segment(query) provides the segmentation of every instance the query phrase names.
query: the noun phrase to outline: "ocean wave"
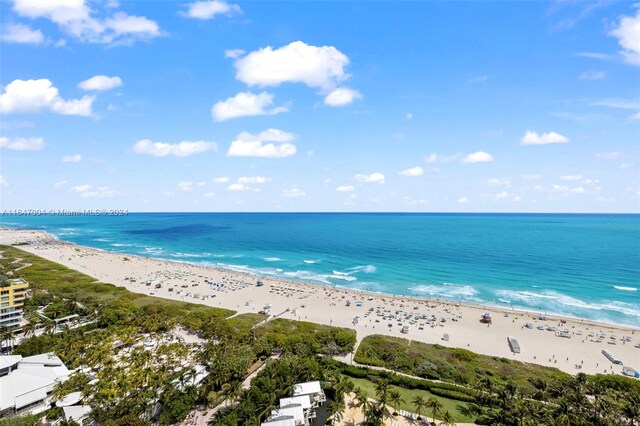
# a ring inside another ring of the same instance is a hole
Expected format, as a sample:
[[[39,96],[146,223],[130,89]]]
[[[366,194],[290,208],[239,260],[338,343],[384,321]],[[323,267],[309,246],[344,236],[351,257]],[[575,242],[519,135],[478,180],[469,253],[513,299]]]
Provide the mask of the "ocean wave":
[[[179,253],[170,254],[171,257],[186,258],[201,258],[206,256],[199,254],[185,253],[177,252]]]
[[[606,311],[619,313],[633,317],[640,318],[640,306],[618,301],[604,301],[597,303],[591,303],[560,293],[550,290],[546,290],[539,292],[507,290],[498,290],[494,293],[499,297],[507,300],[511,303],[515,303],[523,305],[530,308],[541,309],[547,312],[565,313],[569,312],[575,314],[580,313],[575,310]]]
[[[444,285],[419,285],[408,289],[416,293],[422,293],[434,296],[448,298],[464,298],[471,299],[479,293],[473,286],[467,285],[458,285],[447,283],[442,284]]]
[[[374,265],[369,265],[371,264],[367,265],[357,266],[347,269],[347,272],[351,274],[360,272],[367,273],[374,273],[377,271],[377,267]]]
[[[318,262],[317,260],[308,260],[307,259],[303,260],[304,263],[309,264],[314,264]]]
[[[112,243],[111,246],[118,247],[128,247],[133,246],[133,244],[119,243]]]
[[[327,278],[330,278],[342,280],[351,282],[353,281],[357,281],[357,277],[349,276],[351,275],[332,274],[333,275],[328,275]]]
[[[282,259],[277,257],[267,257],[262,260],[264,260],[268,262],[275,262],[282,261]]]
[[[616,286],[612,286],[612,287],[618,290],[623,291],[634,292],[638,291],[638,289],[634,287]]]

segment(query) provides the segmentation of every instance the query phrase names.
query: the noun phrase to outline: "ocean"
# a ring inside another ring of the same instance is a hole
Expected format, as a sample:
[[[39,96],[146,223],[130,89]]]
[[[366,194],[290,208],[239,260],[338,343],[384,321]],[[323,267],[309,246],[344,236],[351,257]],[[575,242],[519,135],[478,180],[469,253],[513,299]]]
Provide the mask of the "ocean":
[[[262,275],[359,290],[444,299],[482,305],[510,307],[640,327],[640,215],[493,214],[275,213],[136,213],[125,216],[24,216],[0,217],[0,226],[46,230],[63,240],[104,250],[199,264]]]

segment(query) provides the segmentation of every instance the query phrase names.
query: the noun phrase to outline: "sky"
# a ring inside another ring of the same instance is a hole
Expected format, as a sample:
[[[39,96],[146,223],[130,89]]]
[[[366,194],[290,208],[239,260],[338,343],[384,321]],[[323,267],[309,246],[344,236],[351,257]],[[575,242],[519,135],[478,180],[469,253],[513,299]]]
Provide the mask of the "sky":
[[[346,1],[294,2],[23,0],[2,0],[0,6],[0,209],[125,209],[131,211],[317,211],[478,212],[640,212],[640,3],[603,1],[509,2]]]

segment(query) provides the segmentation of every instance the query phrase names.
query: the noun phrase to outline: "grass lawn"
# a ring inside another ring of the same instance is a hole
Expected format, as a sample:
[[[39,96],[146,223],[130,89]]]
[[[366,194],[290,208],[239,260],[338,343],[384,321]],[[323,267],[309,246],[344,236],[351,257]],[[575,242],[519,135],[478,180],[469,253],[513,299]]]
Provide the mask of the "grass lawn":
[[[246,314],[241,314],[227,320],[230,326],[239,332],[251,330],[250,329],[268,317],[266,315],[250,313],[244,313]]]
[[[393,407],[416,413],[411,401],[417,394],[422,395],[425,401],[432,397],[434,397],[441,402],[443,406],[442,411],[448,410],[453,416],[456,422],[463,422],[472,423],[475,418],[465,416],[458,411],[457,406],[466,404],[462,402],[436,396],[427,391],[419,390],[409,390],[391,385],[388,390],[398,390],[402,396],[402,398],[405,402],[398,407]],[[361,388],[370,398],[376,399],[376,385],[371,381],[364,379],[348,377],[356,387]],[[431,418],[431,414],[430,410],[425,408],[421,414],[422,418],[427,417]]]

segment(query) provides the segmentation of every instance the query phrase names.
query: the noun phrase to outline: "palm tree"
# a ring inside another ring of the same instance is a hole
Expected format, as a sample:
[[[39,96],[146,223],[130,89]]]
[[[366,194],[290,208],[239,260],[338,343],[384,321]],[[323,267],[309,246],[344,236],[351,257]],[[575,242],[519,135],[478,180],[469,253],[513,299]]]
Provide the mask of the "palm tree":
[[[383,418],[386,411],[386,405],[388,401],[389,383],[385,380],[380,380],[376,385],[376,392],[381,408]]]
[[[366,419],[366,411],[367,397],[363,390],[361,388],[357,387],[354,390],[354,406],[361,409],[363,413],[364,419],[365,421]]]
[[[401,403],[405,403],[404,399],[402,398],[401,393],[397,390],[395,389],[390,391],[389,396],[389,401],[393,404],[394,408],[393,416],[397,416],[398,415],[397,410],[398,410]]]
[[[411,401],[418,415],[418,420],[421,420],[421,412],[424,407],[425,409],[426,403],[422,395],[418,394]]]
[[[345,403],[343,399],[336,399],[329,404],[328,409],[328,415],[332,420],[332,424],[334,424],[341,421],[343,417],[343,414],[346,409]]]
[[[433,418],[433,423],[435,423],[435,419],[436,415],[441,409],[443,405],[442,404],[438,399],[434,397],[430,397],[427,401],[426,403],[426,407],[431,409],[433,414],[432,416]]]
[[[439,426],[457,426],[455,425],[453,416],[447,409],[442,415],[442,420],[439,424]]]

